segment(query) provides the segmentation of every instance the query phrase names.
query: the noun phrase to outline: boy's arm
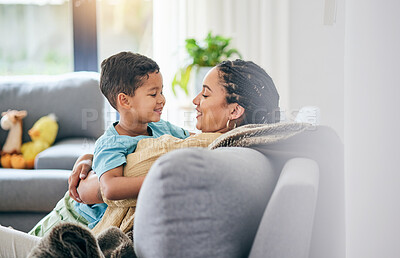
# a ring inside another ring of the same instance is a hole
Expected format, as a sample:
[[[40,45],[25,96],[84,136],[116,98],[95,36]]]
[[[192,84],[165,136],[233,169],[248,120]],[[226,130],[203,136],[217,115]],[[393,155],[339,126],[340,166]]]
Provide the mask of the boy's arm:
[[[137,198],[138,194],[143,182],[145,176],[139,177],[123,177],[123,166],[121,165],[102,174],[100,178],[100,186],[103,192],[105,198],[112,200],[117,200],[133,198]]]

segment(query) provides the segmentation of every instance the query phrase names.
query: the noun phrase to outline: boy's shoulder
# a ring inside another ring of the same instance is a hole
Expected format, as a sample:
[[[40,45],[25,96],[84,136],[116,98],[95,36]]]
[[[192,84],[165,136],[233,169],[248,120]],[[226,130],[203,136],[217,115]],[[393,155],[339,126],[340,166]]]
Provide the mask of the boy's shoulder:
[[[153,129],[153,128],[157,128],[166,129],[173,127],[178,127],[169,122],[164,120],[160,119],[160,121],[156,122],[150,122],[148,123],[149,127]]]
[[[181,138],[185,138],[189,136],[190,134],[188,131],[167,121],[161,119],[159,120],[161,121],[148,123],[149,127],[153,130],[153,133],[156,132],[156,134],[162,134],[160,135],[166,134],[170,134],[176,137]]]
[[[165,126],[169,124],[171,124],[171,123],[162,119],[159,120],[161,121],[155,122],[149,122],[148,125],[151,126],[156,127]]]
[[[107,127],[107,128],[104,132],[97,140],[97,141],[102,140],[106,138],[112,137],[118,135],[116,132],[115,125],[119,122],[116,122],[114,123]]]
[[[115,125],[119,122],[115,122],[107,128],[103,134],[97,139],[95,145],[98,146],[98,145],[113,144],[120,142],[121,142],[120,136],[117,132],[115,128]]]

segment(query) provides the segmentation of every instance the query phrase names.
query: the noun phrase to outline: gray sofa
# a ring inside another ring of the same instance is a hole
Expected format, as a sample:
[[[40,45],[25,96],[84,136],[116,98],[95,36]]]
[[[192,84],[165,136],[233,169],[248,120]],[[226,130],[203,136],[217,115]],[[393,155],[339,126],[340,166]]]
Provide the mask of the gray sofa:
[[[343,164],[343,146],[336,134],[328,127],[316,126],[285,141],[267,145],[260,144],[249,148],[230,147],[212,150],[196,149],[184,149],[170,152],[156,161],[145,180],[139,195],[136,212],[134,233],[135,249],[139,257],[250,257],[254,258],[269,257],[297,257],[328,258],[345,257],[344,183]],[[76,73],[61,76],[12,78],[0,78],[0,111],[11,109],[26,109],[30,115],[24,121],[24,131],[30,128],[38,118],[51,112],[55,113],[59,118],[60,129],[56,144],[39,155],[36,161],[34,170],[20,170],[0,169],[0,224],[27,231],[42,217],[50,211],[67,190],[67,179],[75,159],[82,153],[90,152],[94,141],[103,131],[108,108],[98,89],[98,74],[86,73]],[[0,144],[4,142],[6,132],[0,132]],[[30,140],[25,132],[24,141]]]
[[[173,151],[159,158],[150,170],[139,194],[135,216],[134,237],[135,249],[139,257],[149,258],[154,257],[249,257],[255,258],[274,257],[293,257],[332,258],[345,257],[345,229],[343,151],[343,146],[336,134],[328,127],[316,126],[311,130],[307,130],[283,142],[255,145],[250,148],[226,147],[213,150],[195,149],[185,149]]]
[[[78,72],[55,76],[6,76],[0,77],[0,112],[10,109],[27,110],[29,115],[23,120],[23,142],[31,141],[27,132],[39,118],[53,112],[58,118],[59,129],[55,144],[37,155],[35,162],[35,169],[31,170],[10,169],[0,168],[0,225],[9,226],[24,231],[28,231],[46,214],[51,211],[67,190],[67,180],[73,165],[79,155],[92,152],[94,141],[104,132],[109,107],[99,89],[99,74],[91,72]],[[8,131],[0,130],[0,147],[4,144]]]

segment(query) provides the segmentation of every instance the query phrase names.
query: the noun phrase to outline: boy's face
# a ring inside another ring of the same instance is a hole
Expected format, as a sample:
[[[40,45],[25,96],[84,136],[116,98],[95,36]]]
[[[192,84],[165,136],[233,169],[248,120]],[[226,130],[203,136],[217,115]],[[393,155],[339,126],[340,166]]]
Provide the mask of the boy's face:
[[[159,121],[162,113],[163,108],[165,104],[165,98],[162,92],[163,86],[163,81],[162,76],[160,72],[154,73],[149,74],[149,79],[145,76],[142,80],[143,85],[135,90],[134,96],[128,96],[130,105],[130,109],[129,112],[135,122],[142,123],[155,122]]]

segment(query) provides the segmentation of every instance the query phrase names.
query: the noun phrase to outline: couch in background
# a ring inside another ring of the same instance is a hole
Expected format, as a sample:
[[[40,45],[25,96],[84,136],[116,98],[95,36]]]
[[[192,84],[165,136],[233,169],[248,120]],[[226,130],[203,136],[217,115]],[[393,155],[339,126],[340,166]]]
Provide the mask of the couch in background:
[[[10,226],[23,231],[28,231],[46,214],[53,209],[58,200],[67,192],[67,180],[74,163],[79,155],[92,152],[95,140],[104,132],[109,106],[99,89],[99,74],[92,72],[77,72],[53,76],[6,76],[0,77],[0,112],[10,109],[27,110],[28,115],[23,121],[23,142],[31,141],[27,132],[40,117],[54,113],[58,119],[59,131],[54,145],[40,153],[35,159],[35,169],[31,170],[8,169],[0,168],[0,224],[4,226]],[[4,144],[8,131],[0,130],[0,147]]]

